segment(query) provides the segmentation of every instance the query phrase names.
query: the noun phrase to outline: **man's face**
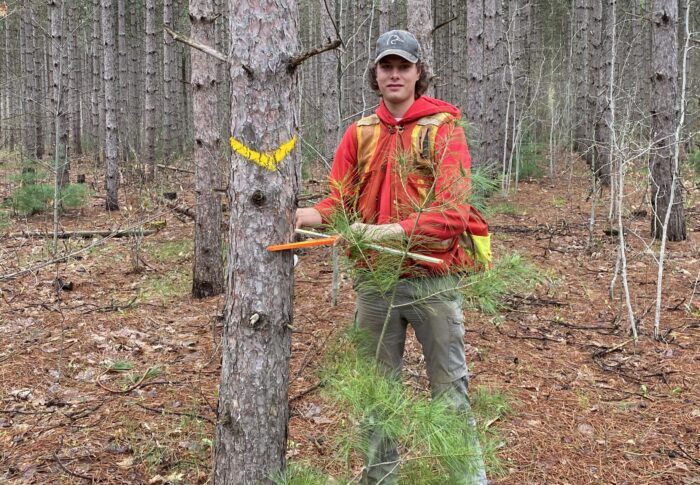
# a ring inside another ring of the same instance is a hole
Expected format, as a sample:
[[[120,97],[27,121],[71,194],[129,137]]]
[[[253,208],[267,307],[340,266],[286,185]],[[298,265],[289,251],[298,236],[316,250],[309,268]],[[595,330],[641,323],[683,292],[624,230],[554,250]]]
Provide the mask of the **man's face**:
[[[385,101],[392,104],[398,104],[415,99],[415,86],[420,76],[420,72],[416,65],[406,60],[399,56],[391,55],[380,60],[376,67],[376,75],[378,87],[381,94]]]

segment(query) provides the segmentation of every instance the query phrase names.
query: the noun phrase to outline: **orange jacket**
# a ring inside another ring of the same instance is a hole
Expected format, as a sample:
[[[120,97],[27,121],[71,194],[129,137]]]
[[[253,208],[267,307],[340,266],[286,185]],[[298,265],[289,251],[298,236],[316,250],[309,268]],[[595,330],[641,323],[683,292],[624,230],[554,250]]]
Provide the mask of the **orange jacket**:
[[[471,161],[463,129],[457,122],[460,117],[459,110],[451,104],[422,95],[413,104],[402,119],[397,121],[381,101],[376,114],[353,123],[347,130],[336,152],[330,175],[331,194],[315,206],[326,223],[333,211],[343,208],[350,213],[350,218],[369,224],[399,223],[412,244],[410,250],[441,259],[448,264],[440,265],[424,262],[412,262],[419,274],[447,273],[458,268],[473,267],[474,262],[464,245],[464,233],[480,236],[488,236],[488,225],[481,215],[468,202]],[[441,120],[437,129],[432,131],[433,140],[421,140],[421,136],[430,136],[430,132],[420,128],[426,124],[435,124],[436,119]],[[427,156],[427,148],[431,148],[435,151]]]

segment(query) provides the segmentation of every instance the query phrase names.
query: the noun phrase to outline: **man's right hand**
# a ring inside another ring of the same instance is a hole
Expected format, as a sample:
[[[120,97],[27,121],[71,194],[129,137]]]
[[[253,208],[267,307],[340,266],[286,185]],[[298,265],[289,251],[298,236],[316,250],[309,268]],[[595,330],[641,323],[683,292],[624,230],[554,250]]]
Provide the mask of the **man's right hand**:
[[[322,218],[320,214],[315,208],[312,207],[308,208],[300,208],[296,210],[295,215],[295,229],[297,229],[306,226],[318,226],[322,224]]]

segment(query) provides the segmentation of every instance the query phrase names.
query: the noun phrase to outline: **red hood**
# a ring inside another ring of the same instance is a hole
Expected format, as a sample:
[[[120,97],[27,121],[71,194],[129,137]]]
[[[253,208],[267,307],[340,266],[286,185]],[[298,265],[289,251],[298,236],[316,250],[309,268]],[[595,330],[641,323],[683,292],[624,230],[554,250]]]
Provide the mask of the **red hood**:
[[[460,111],[454,106],[444,101],[423,95],[417,99],[415,101],[404,115],[400,122],[397,122],[392,114],[388,111],[382,99],[376,112],[379,118],[387,125],[407,124],[420,118],[439,113],[448,113],[458,118],[461,116]]]

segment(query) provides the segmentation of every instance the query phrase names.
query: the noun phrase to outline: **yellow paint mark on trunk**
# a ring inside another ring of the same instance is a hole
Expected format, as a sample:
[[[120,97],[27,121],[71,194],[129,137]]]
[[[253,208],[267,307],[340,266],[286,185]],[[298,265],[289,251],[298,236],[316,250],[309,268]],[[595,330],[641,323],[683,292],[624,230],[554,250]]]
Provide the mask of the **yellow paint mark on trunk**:
[[[232,149],[237,153],[243,157],[270,171],[276,171],[278,165],[291,153],[295,146],[297,137],[295,136],[283,144],[274,151],[260,152],[253,150],[234,138],[230,136],[230,144]]]

